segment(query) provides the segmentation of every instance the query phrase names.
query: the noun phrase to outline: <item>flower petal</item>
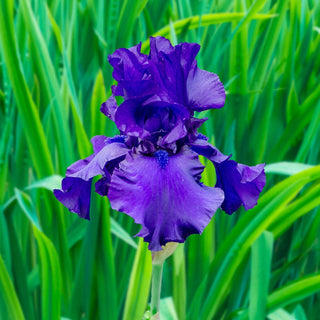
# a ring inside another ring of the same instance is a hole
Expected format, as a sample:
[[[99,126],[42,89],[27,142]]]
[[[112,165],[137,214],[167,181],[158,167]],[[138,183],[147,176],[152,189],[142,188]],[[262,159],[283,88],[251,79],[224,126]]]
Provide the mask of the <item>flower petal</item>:
[[[103,175],[103,179],[110,182],[110,176],[114,169],[129,151],[125,144],[117,141],[120,139],[114,139],[118,142],[112,142],[112,138],[108,138],[104,136],[97,136],[92,139],[95,153],[84,159],[76,162],[67,169],[66,177],[62,181],[62,190],[54,190],[54,194],[59,201],[67,207],[71,211],[79,214],[79,216],[84,218],[89,219],[91,186],[93,176]],[[98,189],[102,194],[102,188],[106,189],[106,183]]]
[[[149,57],[146,55],[141,53],[141,42],[139,44],[133,47],[128,49],[124,48],[117,49],[114,53],[108,56],[109,63],[113,66],[114,70],[113,71],[113,78],[118,81],[125,80],[141,80],[145,72],[144,62],[145,63]]]
[[[202,136],[192,143],[190,143],[191,149],[200,155],[204,156],[205,157],[211,161],[215,163],[219,163],[226,160],[230,158],[230,156],[227,156],[223,154],[215,147],[208,142],[207,141],[206,137],[202,135],[199,136]]]
[[[90,200],[91,186],[92,178],[87,181],[78,178],[67,177],[62,180],[62,190],[57,189],[53,190],[55,196],[64,206],[68,208],[71,212],[78,213],[80,217],[90,220],[89,212],[90,210]]]
[[[226,94],[223,85],[220,81],[219,77],[215,74],[198,68],[195,62],[193,68],[189,73],[187,81],[187,90],[188,94],[189,106],[194,110],[199,112],[205,110],[213,108],[220,108],[224,106]]]
[[[163,150],[157,152],[155,157],[148,157],[137,154],[128,154],[125,160],[120,163],[119,169],[115,169],[111,179],[108,195],[113,209],[124,212],[134,218],[135,222],[141,224],[142,228],[137,235],[143,237],[149,244],[149,250],[158,251],[168,242],[184,242],[189,234],[201,233],[209,222],[214,213],[224,200],[222,189],[206,187],[199,182],[203,167],[199,161],[198,156],[187,147],[184,147],[178,154],[170,156]]]
[[[177,104],[172,104],[162,101],[154,101],[146,104],[139,99],[131,99],[123,102],[118,109],[115,116],[115,122],[119,130],[125,134],[137,137],[144,139],[152,135],[168,135],[173,129],[174,131],[167,140],[179,139],[183,137],[187,134],[187,131],[181,127],[181,122],[189,116],[188,110],[182,106]],[[174,129],[178,126],[177,130]]]
[[[102,104],[100,110],[100,111],[110,119],[113,121],[115,121],[115,113],[118,107],[116,100],[114,96],[115,95],[111,95],[108,100],[103,103]]]
[[[257,203],[257,201],[266,181],[264,170],[264,164],[260,164],[255,166],[247,166],[236,162],[232,160],[229,160],[230,156],[223,155],[219,150],[203,139],[197,139],[194,143],[190,144],[192,150],[212,161],[215,167],[217,179],[216,186],[224,191],[225,195],[225,199],[221,207],[226,213],[231,214],[236,211],[242,204],[246,210],[253,208]]]
[[[188,106],[188,101],[186,87],[187,78],[191,67],[198,52],[199,52],[200,46],[195,43],[182,43],[173,47],[168,39],[160,37],[150,37],[150,60],[149,64],[153,66],[149,69],[152,74],[152,78],[158,83],[161,89],[161,96],[167,96],[167,100]]]
[[[264,171],[264,164],[260,164],[252,167],[240,164],[232,160],[227,160],[220,163],[215,163],[215,165],[217,176],[217,181],[216,186],[221,188],[225,193],[225,199],[221,207],[226,213],[231,214],[236,211],[242,204],[246,210],[253,208],[257,203],[260,194],[266,182],[266,179]]]

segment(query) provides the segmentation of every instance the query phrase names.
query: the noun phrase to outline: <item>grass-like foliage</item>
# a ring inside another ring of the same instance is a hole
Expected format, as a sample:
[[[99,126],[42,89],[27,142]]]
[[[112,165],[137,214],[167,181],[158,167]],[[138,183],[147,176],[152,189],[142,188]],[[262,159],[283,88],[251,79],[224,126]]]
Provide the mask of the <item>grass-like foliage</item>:
[[[210,320],[319,319],[320,291],[320,165],[320,59],[320,2],[316,0],[120,0],[0,0],[0,319],[7,320],[109,319],[140,320],[147,308],[151,276],[151,257],[144,242],[132,237],[140,229],[126,215],[112,211],[107,199],[92,195],[92,218],[90,222],[82,220],[63,207],[53,196],[52,189],[58,186],[69,164],[92,153],[89,137],[99,134],[113,136],[117,129],[99,110],[100,104],[108,98],[113,80],[107,58],[116,48],[133,46],[141,40],[143,51],[148,52],[148,36],[165,35],[174,43],[185,41],[201,43],[201,51],[197,58],[200,67],[218,74],[227,91],[226,106],[222,109],[208,111],[204,132],[223,153],[231,153],[236,161],[252,165],[263,162],[267,163],[267,184],[257,206],[248,212],[241,210],[230,216],[218,211],[202,235],[191,236],[165,264],[161,305],[161,320]],[[214,185],[214,169],[208,165],[202,179],[209,185]]]

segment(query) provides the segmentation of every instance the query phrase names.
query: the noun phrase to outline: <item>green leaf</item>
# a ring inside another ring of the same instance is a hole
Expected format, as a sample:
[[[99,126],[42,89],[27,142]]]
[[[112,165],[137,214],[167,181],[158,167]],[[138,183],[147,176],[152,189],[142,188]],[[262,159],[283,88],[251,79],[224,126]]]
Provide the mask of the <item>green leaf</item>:
[[[253,91],[261,89],[261,88],[264,83],[265,78],[272,59],[272,55],[278,39],[280,32],[282,23],[284,19],[287,8],[288,0],[284,0],[277,3],[276,13],[278,14],[277,19],[273,19],[268,28],[267,34],[261,46],[258,57],[256,63],[256,67],[252,76],[251,87]]]
[[[105,134],[105,130],[106,118],[101,112],[100,109],[100,105],[107,99],[107,95],[104,83],[103,75],[101,70],[99,69],[94,85],[90,104],[91,120],[91,136],[102,134]]]
[[[19,205],[25,214],[32,224],[36,226],[37,229],[41,230],[41,227],[38,218],[36,210],[32,201],[30,197],[24,192],[19,190],[20,189],[15,188],[15,195],[19,204]]]
[[[251,276],[250,280],[249,313],[249,320],[264,320],[266,316],[266,304],[267,300],[270,276],[271,270],[271,266],[273,246],[273,236],[271,232],[264,231],[257,240],[253,243],[251,251]]]
[[[245,15],[245,13],[215,13],[213,14],[205,14],[201,16],[195,16],[173,22],[173,26],[176,34],[180,34],[187,25],[189,30],[199,28],[199,21],[201,27],[217,24],[226,23],[236,21],[240,21]],[[159,36],[168,37],[170,34],[170,24],[155,33],[153,36]],[[267,14],[256,14],[251,18],[254,19],[262,20],[274,18],[277,15]],[[149,40],[142,43],[142,51],[145,51],[149,45]]]
[[[308,320],[306,316],[305,312],[302,306],[300,304],[296,306],[293,312],[293,315],[296,320]]]
[[[311,295],[317,292],[320,292],[320,274],[317,273],[295,281],[280,288],[273,292],[268,298],[268,305],[267,303],[268,312],[273,312],[271,311],[278,309],[276,308],[281,308],[302,300]]]
[[[58,154],[60,161],[61,169],[71,163],[72,155],[71,150],[72,150],[70,130],[66,117],[64,117],[65,109],[57,78],[56,73],[51,60],[49,52],[42,33],[38,25],[30,4],[27,0],[20,0],[20,6],[24,20],[29,32],[31,39],[30,43],[31,49],[31,53],[36,62],[35,66],[38,72],[39,80],[42,85],[43,93],[46,98],[46,102],[52,104],[52,112],[55,136],[57,146],[59,151]]]
[[[40,119],[38,111],[33,101],[24,76],[16,44],[13,20],[13,1],[11,0],[0,2],[0,38],[2,53],[4,61],[15,97],[20,116],[23,124],[27,141],[34,167],[39,177],[47,176],[54,173],[52,162],[48,147],[46,138]]]
[[[55,189],[60,189],[61,187],[62,176],[58,175],[53,175],[36,181],[31,184],[27,187],[24,189],[27,190],[41,188],[46,189],[50,191],[52,191]]]
[[[283,309],[279,309],[273,312],[268,315],[267,319],[272,320],[296,320],[295,317],[294,317],[288,313],[288,312]]]
[[[174,303],[172,297],[167,297],[160,300],[160,319],[163,320],[181,320],[181,318],[178,318]]]
[[[39,254],[40,266],[41,292],[41,316],[43,319],[54,320],[60,320],[60,314],[61,310],[60,308],[61,302],[60,279],[60,266],[58,256],[56,251],[51,241],[34,225],[33,228],[34,235],[37,241]]]
[[[115,219],[111,218],[111,233],[118,237],[118,238],[122,240],[128,244],[135,249],[139,248],[138,247],[136,243],[129,234]]]
[[[124,311],[123,320],[132,319],[141,319],[146,309],[148,300],[148,294],[150,289],[152,269],[151,253],[147,248],[147,243],[143,242],[143,238],[140,238],[139,243],[131,273],[125,304]]]
[[[186,320],[187,299],[186,294],[187,296],[186,272],[186,266],[184,250],[184,244],[179,244],[176,249],[173,255],[174,264],[173,275],[173,298],[175,309],[178,315],[178,320]],[[161,308],[161,301],[160,304],[160,313],[163,308]]]
[[[7,271],[1,255],[0,256],[0,297],[1,295],[0,304],[0,315],[1,319],[6,319],[23,320],[25,319],[18,299],[12,282],[9,275]]]
[[[290,176],[298,173],[305,170],[313,167],[312,165],[304,164],[305,163],[291,162],[277,162],[279,163],[274,163],[266,165],[265,170],[266,173],[273,174],[287,175]]]

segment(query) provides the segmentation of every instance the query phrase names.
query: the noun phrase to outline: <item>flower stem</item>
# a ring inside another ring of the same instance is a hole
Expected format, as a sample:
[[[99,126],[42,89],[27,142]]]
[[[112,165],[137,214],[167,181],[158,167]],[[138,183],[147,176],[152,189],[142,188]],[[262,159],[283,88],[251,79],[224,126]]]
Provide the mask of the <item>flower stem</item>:
[[[159,312],[160,301],[161,287],[162,279],[163,265],[164,261],[160,264],[153,264],[152,267],[152,278],[151,299],[151,310],[152,314],[157,314],[155,313]]]

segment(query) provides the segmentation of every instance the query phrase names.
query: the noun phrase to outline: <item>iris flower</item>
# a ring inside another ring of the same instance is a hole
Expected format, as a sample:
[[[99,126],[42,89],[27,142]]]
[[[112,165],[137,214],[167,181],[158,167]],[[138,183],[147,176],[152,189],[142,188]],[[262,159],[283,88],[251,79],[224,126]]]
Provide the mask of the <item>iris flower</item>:
[[[206,137],[196,131],[207,119],[197,119],[193,114],[209,109],[223,107],[225,102],[225,89],[216,74],[198,68],[195,58],[200,48],[197,43],[181,43],[173,47],[168,39],[161,37],[150,37],[150,51],[148,55],[141,53],[141,43],[129,49],[123,48],[116,50],[109,58],[117,85],[112,86],[112,96],[100,106],[102,113],[114,121],[121,134],[114,137],[96,136],[91,139],[94,153],[85,159],[77,161],[68,168],[60,190],[54,190],[55,197],[71,211],[77,213],[81,218],[89,219],[91,185],[93,177],[102,176],[95,184],[95,190],[99,195],[108,197],[112,208],[125,213],[133,218],[142,227],[137,236],[143,237],[152,251],[159,251],[167,242],[184,242],[190,234],[201,234],[219,207],[230,215],[242,205],[246,210],[254,207],[265,184],[264,164],[248,166],[233,161],[208,142]],[[200,181],[204,167],[199,160],[199,155],[206,157],[214,164],[217,178],[215,187],[206,186]],[[123,102],[118,106],[115,96],[123,96]]]

